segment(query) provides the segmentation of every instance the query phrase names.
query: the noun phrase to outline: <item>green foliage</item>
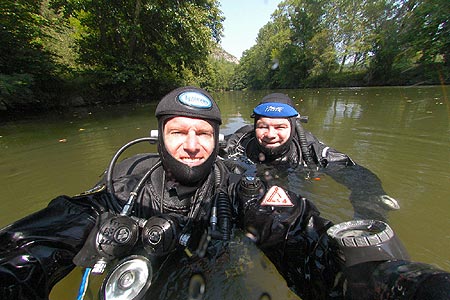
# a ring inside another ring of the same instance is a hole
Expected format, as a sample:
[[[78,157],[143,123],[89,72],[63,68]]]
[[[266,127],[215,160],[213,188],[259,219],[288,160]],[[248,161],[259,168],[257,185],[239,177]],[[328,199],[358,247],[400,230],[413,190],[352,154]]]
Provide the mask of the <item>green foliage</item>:
[[[226,54],[217,49],[222,33],[223,18],[218,0],[97,0],[2,0],[0,7],[0,110],[18,110],[66,105],[71,97],[81,96],[85,103],[137,101],[158,97],[174,87],[191,84],[213,90],[294,88],[313,86],[335,86],[446,83],[450,78],[450,2],[446,0],[381,0],[369,1],[347,0],[286,0],[281,2],[268,23],[260,29],[255,45],[244,52],[239,64],[229,61]]]
[[[426,0],[421,0],[408,3],[405,7],[402,20],[400,35],[402,45],[404,50],[402,58],[407,59],[410,57],[414,57],[419,54],[416,61],[420,63],[437,63],[442,62],[448,67],[450,63],[450,2],[445,0],[436,0],[432,1]]]
[[[232,80],[235,68],[236,68],[236,64],[225,60],[224,58],[216,58],[211,56],[208,61],[208,72],[209,74],[208,79],[205,83],[206,87],[210,90],[223,91],[232,89]]]
[[[15,108],[19,104],[27,104],[34,100],[33,92],[32,89],[34,85],[34,79],[32,75],[28,74],[14,74],[8,75],[4,74],[0,74],[0,110],[10,110]]]
[[[260,29],[256,45],[244,53],[237,74],[244,86],[251,89],[272,88],[294,88],[310,86],[357,85],[375,85],[405,83],[413,84],[418,83],[436,84],[449,77],[450,37],[449,20],[450,2],[443,0],[432,1],[424,0],[397,1],[391,0],[362,1],[350,0],[285,0],[279,4],[278,8],[272,15],[271,21]],[[431,65],[440,70],[439,76],[429,77],[434,72],[424,72],[421,77],[409,70],[430,69]],[[413,76],[408,79],[403,76]],[[348,77],[348,82],[342,81]]]
[[[110,101],[117,102],[143,99],[149,96],[158,96],[176,86],[190,82],[210,84],[200,78],[205,77],[204,66],[209,64],[208,57],[212,50],[221,39],[223,18],[217,0],[166,1],[150,0],[121,0],[117,1],[65,0],[18,1],[6,0],[0,3],[1,26],[0,31],[0,71],[2,75],[2,99],[8,98],[8,105],[14,102],[14,93],[21,99],[28,98],[31,104],[37,102],[57,105],[59,103],[49,103],[57,93],[59,97],[72,93],[83,96],[86,102]],[[21,75],[29,79],[26,85],[14,84]],[[17,107],[23,106],[22,102],[17,100]],[[80,82],[86,83],[83,87],[78,86]]]
[[[0,72],[4,74],[23,73],[37,74],[51,71],[50,55],[42,48],[42,40],[44,36],[42,29],[47,23],[39,14],[39,1],[19,1],[5,0],[0,2],[1,19],[0,36],[0,50],[1,54],[0,61]]]
[[[44,107],[53,101],[54,92],[58,87],[59,81],[54,79],[60,67],[55,63],[53,53],[45,48],[45,41],[48,37],[46,31],[53,23],[41,14],[41,1],[31,1],[21,0],[17,1],[3,0],[0,4],[0,45],[1,100],[9,110],[19,110]]]
[[[75,44],[77,31],[79,27],[79,23],[76,19],[72,19],[66,22],[61,15],[56,14],[53,10],[49,8],[49,0],[44,0],[41,6],[41,15],[46,19],[51,21],[51,26],[42,27],[45,36],[42,41],[43,48],[53,54],[53,60],[58,66],[61,72],[69,73],[73,70],[81,69],[76,62],[78,57]]]
[[[191,74],[195,76],[200,75],[202,68],[207,62],[207,58],[213,46],[219,41],[222,30],[222,20],[217,1],[153,1],[149,0],[119,1],[99,0],[101,1],[56,0],[52,2],[54,8],[61,9],[63,15],[77,19],[80,23],[80,36],[77,42],[79,53],[79,63],[97,72],[114,75],[109,82],[96,86],[101,90],[108,85],[107,91],[113,91],[116,86],[119,92],[115,98],[121,97],[125,100],[131,97],[145,97],[151,94],[160,93],[184,81],[181,75]],[[124,88],[129,90],[125,95]]]

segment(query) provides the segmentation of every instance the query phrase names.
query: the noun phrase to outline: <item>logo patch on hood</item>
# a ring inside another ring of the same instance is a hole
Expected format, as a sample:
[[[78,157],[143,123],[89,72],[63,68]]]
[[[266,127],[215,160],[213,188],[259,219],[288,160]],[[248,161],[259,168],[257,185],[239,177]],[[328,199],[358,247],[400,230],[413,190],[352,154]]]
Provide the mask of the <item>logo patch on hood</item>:
[[[264,117],[275,118],[286,118],[293,117],[298,115],[298,112],[291,106],[287,104],[274,102],[266,102],[268,103],[264,103],[260,104],[254,108],[253,113],[253,117],[256,115]]]
[[[212,106],[212,101],[206,96],[205,95],[198,92],[192,91],[188,91],[180,94],[178,97],[179,102],[187,106],[198,109],[210,109]]]

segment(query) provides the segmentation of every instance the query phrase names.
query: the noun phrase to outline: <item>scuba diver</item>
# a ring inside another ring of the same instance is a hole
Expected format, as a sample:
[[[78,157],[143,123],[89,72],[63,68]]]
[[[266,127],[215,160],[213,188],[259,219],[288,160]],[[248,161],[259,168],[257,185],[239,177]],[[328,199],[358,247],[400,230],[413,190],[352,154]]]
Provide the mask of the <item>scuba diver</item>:
[[[79,299],[83,299],[91,274],[105,275],[99,294],[100,299],[187,299],[236,298],[236,294],[228,294],[225,288],[221,296],[211,289],[217,265],[226,260],[240,247],[233,247],[233,242],[243,231],[245,239],[260,248],[292,290],[303,299],[419,299],[414,297],[433,293],[434,299],[444,299],[437,294],[449,292],[450,286],[448,273],[426,265],[410,263],[406,252],[386,223],[353,223],[347,226],[337,225],[321,217],[313,202],[276,186],[270,186],[256,177],[239,175],[229,172],[221,159],[217,159],[221,115],[218,106],[207,92],[195,87],[182,87],[164,96],[157,106],[155,114],[158,120],[158,154],[139,154],[118,162],[120,155],[135,143],[155,141],[151,137],[134,140],[120,148],[111,160],[104,177],[94,188],[74,197],[60,196],[52,200],[47,207],[0,230],[0,299],[48,299],[52,287],[76,267],[85,269],[81,282]],[[361,275],[353,277],[351,270],[359,271]],[[360,243],[358,236],[368,243]]]
[[[239,157],[246,157],[250,162],[240,164],[233,172],[242,173],[248,172],[245,167],[256,163],[256,169],[264,171],[271,167],[280,166],[295,169],[301,168],[316,175],[321,172],[327,174],[337,182],[347,187],[350,191],[350,200],[353,206],[355,219],[370,219],[387,220],[387,211],[400,209],[400,207],[396,199],[387,195],[383,188],[380,180],[374,173],[360,165],[356,164],[349,156],[326,145],[310,132],[304,129],[301,123],[307,121],[307,117],[300,116],[295,107],[291,98],[281,93],[273,93],[265,96],[253,111],[254,125],[247,125],[240,128],[233,134],[226,136],[226,145],[221,148],[220,156],[230,160]],[[307,178],[313,177],[308,174]]]

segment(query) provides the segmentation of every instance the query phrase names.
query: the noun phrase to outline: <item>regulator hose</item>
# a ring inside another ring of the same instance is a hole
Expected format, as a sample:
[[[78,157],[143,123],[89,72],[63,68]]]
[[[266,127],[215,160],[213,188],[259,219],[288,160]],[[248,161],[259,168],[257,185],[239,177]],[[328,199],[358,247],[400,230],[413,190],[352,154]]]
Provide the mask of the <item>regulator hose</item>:
[[[115,154],[111,160],[107,170],[106,177],[106,188],[108,193],[112,198],[113,200],[117,199],[115,197],[115,192],[113,184],[112,176],[113,174],[113,170],[119,157],[126,149],[135,144],[146,141],[151,142],[153,142],[155,138],[151,137],[145,137],[143,138],[139,138],[131,141],[121,147]]]
[[[300,147],[304,157],[306,164],[311,168],[314,163],[314,161],[309,150],[307,141],[304,128],[303,127],[300,120],[296,119],[295,121],[297,134],[298,135]]]
[[[213,216],[211,225],[212,225],[213,234],[218,235],[215,237],[225,240],[229,240],[231,233],[231,223],[232,213],[231,204],[229,200],[228,196],[225,192],[220,189],[221,185],[222,178],[221,173],[226,171],[222,169],[220,165],[216,164],[214,168],[215,184],[219,191],[214,198],[213,205],[213,209],[212,214]],[[216,229],[218,227],[220,233],[218,234],[217,233]],[[216,228],[216,221],[218,226]]]
[[[221,191],[220,191],[217,196],[217,204],[218,226],[221,233],[221,239],[227,241],[230,239],[231,231],[231,205],[229,200],[227,194]]]
[[[158,161],[150,170],[146,172],[146,174],[142,177],[138,183],[134,188],[132,192],[130,192],[130,196],[127,202],[122,209],[121,213],[119,214],[124,215],[129,215],[134,204],[135,200],[139,194],[139,193],[152,173],[161,165],[161,161]]]

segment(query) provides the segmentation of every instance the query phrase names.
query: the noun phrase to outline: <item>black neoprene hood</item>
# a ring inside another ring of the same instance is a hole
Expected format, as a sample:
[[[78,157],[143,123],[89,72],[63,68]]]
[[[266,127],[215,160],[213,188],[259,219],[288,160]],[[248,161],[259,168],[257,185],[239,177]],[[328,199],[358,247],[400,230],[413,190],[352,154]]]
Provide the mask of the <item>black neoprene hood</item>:
[[[202,89],[190,86],[179,88],[174,90],[162,98],[157,107],[155,113],[155,115],[158,119],[163,116],[169,115],[174,116],[183,116],[204,119],[210,120],[216,122],[220,125],[222,122],[220,110],[210,94]]]
[[[264,117],[286,118],[289,121],[291,130],[289,138],[286,142],[279,146],[275,148],[267,148],[260,144],[259,140],[256,138],[257,145],[259,150],[263,153],[270,159],[275,159],[280,157],[287,153],[290,148],[292,140],[294,137],[296,129],[295,124],[296,116],[299,115],[295,108],[294,104],[291,98],[285,94],[279,93],[271,93],[262,98],[257,108],[266,104],[275,104],[279,103],[283,106],[287,106],[287,111],[291,112],[288,117],[281,116],[277,117],[277,113],[271,112],[267,114],[258,114],[255,112],[260,111],[255,109],[251,117],[255,118],[254,119],[254,126],[256,129],[256,124],[259,118]],[[283,115],[283,112],[280,112],[280,115]]]
[[[184,185],[191,186],[196,185],[207,177],[210,173],[218,153],[219,125],[222,123],[220,111],[216,103],[210,95],[205,90],[190,86],[179,88],[174,90],[161,99],[156,109],[155,114],[158,120],[158,151],[160,155],[163,167],[170,176],[179,182]],[[204,163],[198,166],[190,167],[175,159],[167,150],[164,139],[164,127],[167,120],[178,116],[201,119],[210,123],[214,130],[214,137],[215,145],[214,150]]]

